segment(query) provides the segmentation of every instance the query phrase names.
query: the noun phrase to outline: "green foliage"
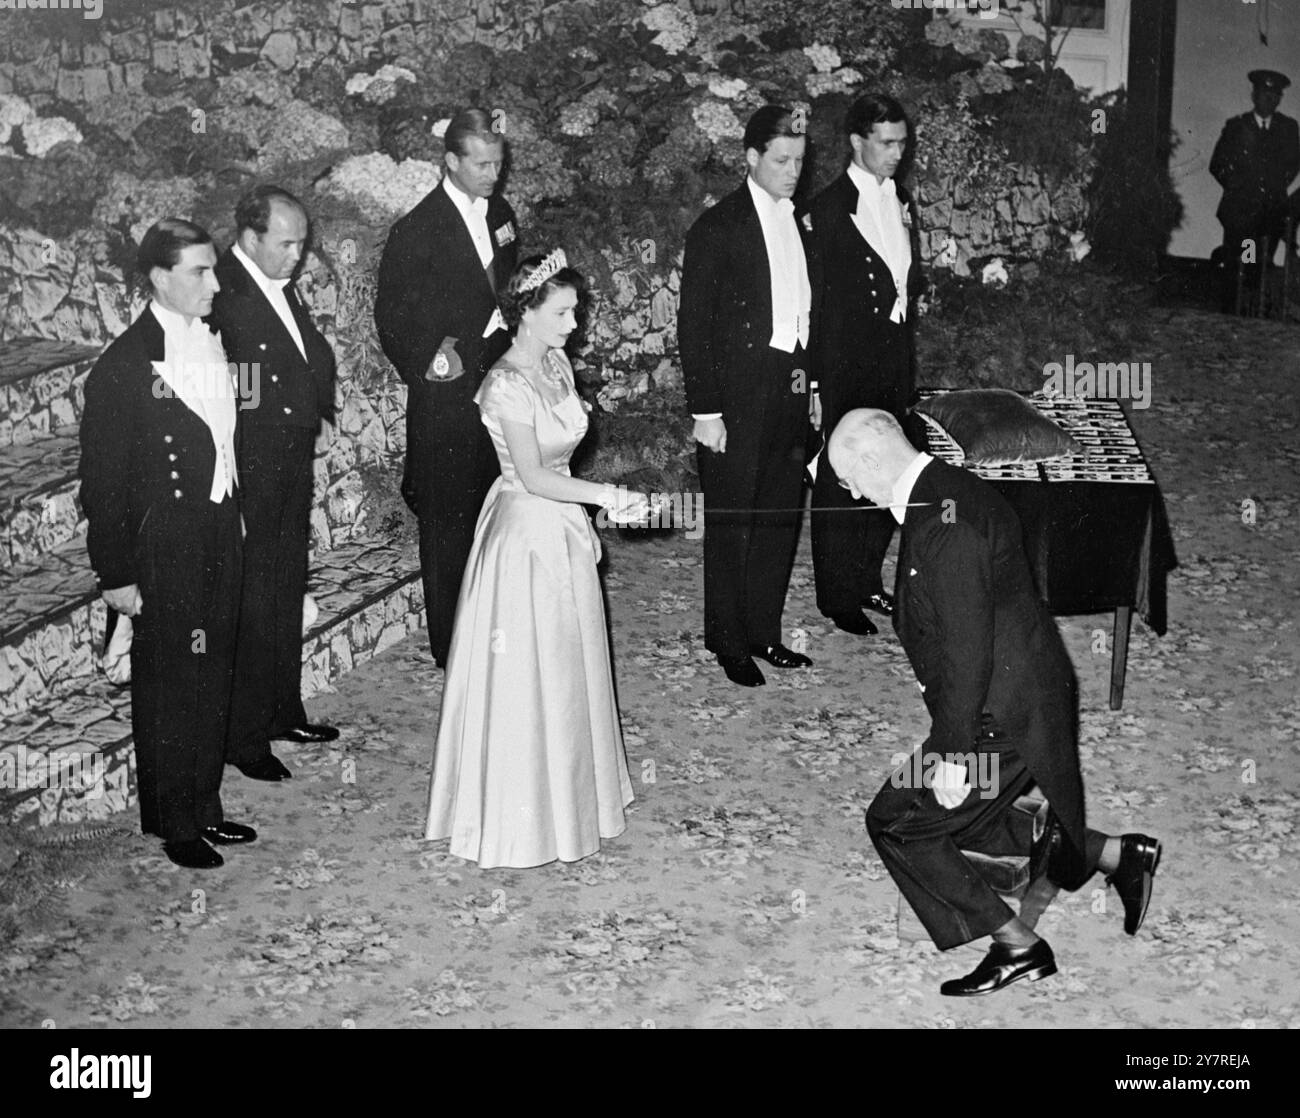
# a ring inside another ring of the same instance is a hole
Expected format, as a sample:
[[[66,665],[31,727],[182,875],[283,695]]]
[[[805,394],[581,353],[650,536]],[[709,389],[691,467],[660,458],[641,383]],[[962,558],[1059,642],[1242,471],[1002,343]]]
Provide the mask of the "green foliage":
[[[1159,255],[1166,250],[1171,235],[1183,220],[1183,207],[1173,183],[1168,159],[1178,140],[1171,135],[1159,151],[1135,121],[1121,91],[1104,104],[1106,131],[1096,138],[1095,169],[1084,195],[1090,205],[1086,230],[1097,258],[1124,272],[1140,275],[1154,274]]]
[[[983,285],[978,278],[965,279],[939,272],[930,301],[930,312],[917,323],[918,385],[950,388],[995,387],[1028,390],[1043,388],[1043,364],[1064,360],[1065,354],[1107,354],[1111,360],[1127,360],[1149,350],[1152,289],[1090,265],[1047,262],[1016,267],[1006,288]]]

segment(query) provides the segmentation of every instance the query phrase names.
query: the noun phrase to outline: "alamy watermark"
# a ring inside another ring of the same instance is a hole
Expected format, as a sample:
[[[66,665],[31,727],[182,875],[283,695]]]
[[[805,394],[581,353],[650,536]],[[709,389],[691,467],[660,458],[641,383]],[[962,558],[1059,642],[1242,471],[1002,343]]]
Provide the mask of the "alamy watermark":
[[[85,20],[98,20],[102,17],[103,0],[0,0],[0,11],[9,10],[43,11],[48,10],[81,10]]]
[[[21,744],[0,753],[0,790],[13,791],[43,790],[58,788],[84,795],[86,799],[98,799],[105,792],[105,767],[103,754],[95,750],[62,748],[45,751],[32,750]]]
[[[157,399],[180,397],[211,401],[238,398],[240,410],[256,409],[260,402],[261,375],[259,363],[191,362],[155,362],[153,394]]]
[[[983,20],[990,20],[998,17],[1000,9],[1000,0],[891,0],[892,8],[901,9],[936,11],[949,11],[969,14]]]
[[[1151,362],[1098,362],[1076,361],[1073,354],[1067,354],[1064,364],[1052,361],[1043,366],[1044,383],[1043,390],[1049,396],[1129,400],[1134,409],[1141,410],[1151,406]]]
[[[936,753],[919,748],[909,755],[896,754],[890,759],[895,768],[889,780],[894,788],[930,789],[934,786],[940,763],[965,767],[966,783],[979,791],[980,799],[994,799],[999,793],[1000,756],[997,752]]]

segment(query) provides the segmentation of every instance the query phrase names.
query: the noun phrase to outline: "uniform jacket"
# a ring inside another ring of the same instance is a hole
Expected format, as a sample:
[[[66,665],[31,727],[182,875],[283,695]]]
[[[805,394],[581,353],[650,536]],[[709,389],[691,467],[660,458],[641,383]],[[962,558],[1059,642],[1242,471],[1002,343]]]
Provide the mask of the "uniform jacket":
[[[1300,130],[1295,119],[1279,112],[1273,112],[1267,132],[1260,128],[1252,111],[1226,121],[1211,158],[1210,173],[1225,190],[1215,216],[1226,226],[1235,228],[1281,218],[1286,208],[1287,187],[1300,171]]]

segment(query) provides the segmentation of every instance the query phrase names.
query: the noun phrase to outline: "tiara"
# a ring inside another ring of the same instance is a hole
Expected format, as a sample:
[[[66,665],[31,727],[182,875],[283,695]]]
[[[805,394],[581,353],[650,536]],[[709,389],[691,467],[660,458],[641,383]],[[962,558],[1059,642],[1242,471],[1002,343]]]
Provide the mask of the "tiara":
[[[539,287],[562,269],[567,267],[567,260],[563,249],[556,249],[547,256],[528,277],[519,283],[518,292],[527,292]]]

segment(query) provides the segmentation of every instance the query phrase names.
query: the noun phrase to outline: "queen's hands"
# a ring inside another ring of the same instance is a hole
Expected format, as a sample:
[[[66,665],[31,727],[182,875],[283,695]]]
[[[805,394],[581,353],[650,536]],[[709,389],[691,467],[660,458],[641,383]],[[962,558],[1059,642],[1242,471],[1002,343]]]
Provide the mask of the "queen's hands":
[[[649,497],[644,493],[608,484],[601,502],[610,522],[624,526],[635,525],[647,521],[654,509]]]

